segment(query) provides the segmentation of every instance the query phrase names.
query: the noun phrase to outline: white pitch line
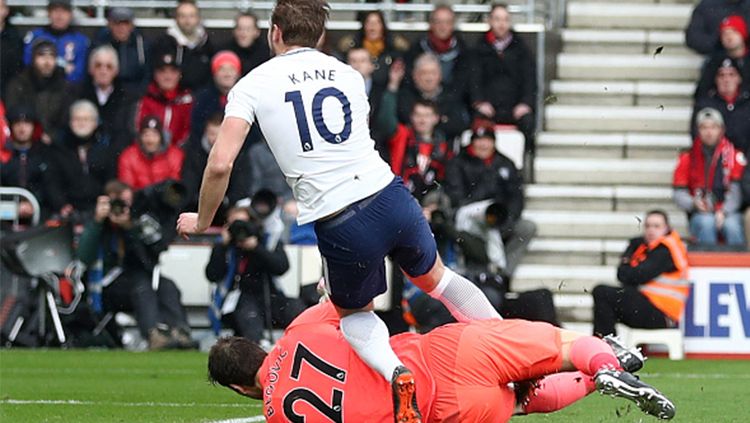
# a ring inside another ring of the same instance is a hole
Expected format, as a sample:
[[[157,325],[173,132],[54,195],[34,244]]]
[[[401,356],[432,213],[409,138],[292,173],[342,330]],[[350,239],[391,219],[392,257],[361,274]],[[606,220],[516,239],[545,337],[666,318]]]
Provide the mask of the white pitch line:
[[[0,400],[0,404],[17,405],[84,405],[88,406],[95,405],[107,405],[129,407],[187,407],[230,408],[245,408],[250,407],[255,408],[259,408],[263,405],[250,403],[246,404],[224,404],[220,403],[216,404],[206,403],[181,403],[159,402],[119,402],[97,401],[65,400],[20,400],[9,399],[5,400]]]
[[[662,373],[641,372],[640,375],[647,377],[657,377],[675,379],[682,379],[680,378],[689,379],[750,379],[750,374],[734,374],[712,373],[701,374],[699,373],[672,373],[668,372]]]
[[[256,417],[242,418],[238,418],[223,420],[205,422],[208,423],[245,423],[264,422],[266,417],[262,416],[254,416]]]

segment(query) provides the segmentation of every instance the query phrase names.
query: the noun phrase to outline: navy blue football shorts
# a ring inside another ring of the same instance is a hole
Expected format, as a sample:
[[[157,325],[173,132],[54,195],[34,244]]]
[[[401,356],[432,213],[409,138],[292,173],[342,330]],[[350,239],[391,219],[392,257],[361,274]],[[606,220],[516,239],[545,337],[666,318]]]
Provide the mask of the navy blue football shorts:
[[[396,177],[391,183],[378,193],[350,205],[341,212],[329,219],[316,222],[315,227],[319,249],[323,257],[324,275],[330,291],[331,300],[336,306],[346,309],[359,309],[369,304],[372,299],[387,290],[384,259],[388,255],[411,277],[423,276],[433,267],[437,256],[437,249],[434,237],[418,203],[405,186],[400,177]]]

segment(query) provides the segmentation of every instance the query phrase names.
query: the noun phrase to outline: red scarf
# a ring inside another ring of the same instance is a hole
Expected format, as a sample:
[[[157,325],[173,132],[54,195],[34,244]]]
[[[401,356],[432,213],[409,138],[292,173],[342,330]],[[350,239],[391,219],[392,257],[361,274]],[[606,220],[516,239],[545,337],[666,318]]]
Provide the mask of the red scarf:
[[[432,32],[428,32],[428,41],[430,45],[437,54],[443,54],[449,51],[454,45],[454,37],[450,37],[444,40],[437,38]]]
[[[692,194],[697,189],[701,189],[707,192],[712,192],[722,199],[724,192],[729,186],[730,182],[731,172],[735,165],[735,149],[731,142],[724,136],[716,146],[712,157],[710,158],[711,164],[708,174],[708,180],[706,180],[705,169],[705,158],[703,152],[703,145],[699,138],[695,139],[690,152],[690,164],[688,180],[688,186]],[[720,169],[720,184],[715,181],[717,168]]]
[[[513,34],[509,32],[503,39],[498,39],[494,33],[494,32],[490,30],[485,35],[485,39],[495,50],[498,55],[502,55],[507,48],[511,43],[513,39]]]

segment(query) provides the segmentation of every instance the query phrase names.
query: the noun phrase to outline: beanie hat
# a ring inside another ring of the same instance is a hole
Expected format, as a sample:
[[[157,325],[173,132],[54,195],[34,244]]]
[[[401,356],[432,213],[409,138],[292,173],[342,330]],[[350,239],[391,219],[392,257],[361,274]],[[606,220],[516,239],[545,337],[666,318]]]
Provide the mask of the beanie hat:
[[[32,46],[32,56],[34,57],[47,54],[54,56],[58,55],[57,54],[57,49],[55,43],[51,40],[45,37],[39,37],[33,41]]]
[[[144,117],[141,121],[139,131],[142,131],[146,129],[154,129],[161,133],[162,131],[162,125],[161,121],[158,117],[153,115],[149,115]]]
[[[737,15],[733,15],[725,18],[721,21],[720,28],[720,32],[726,29],[732,29],[736,31],[741,34],[743,39],[748,39],[748,29],[747,24],[745,20],[742,16]]]
[[[228,50],[224,50],[217,53],[213,58],[211,64],[211,68],[212,74],[216,74],[216,73],[220,67],[226,64],[232,65],[236,70],[239,74],[241,71],[241,63],[240,58],[233,52]]]

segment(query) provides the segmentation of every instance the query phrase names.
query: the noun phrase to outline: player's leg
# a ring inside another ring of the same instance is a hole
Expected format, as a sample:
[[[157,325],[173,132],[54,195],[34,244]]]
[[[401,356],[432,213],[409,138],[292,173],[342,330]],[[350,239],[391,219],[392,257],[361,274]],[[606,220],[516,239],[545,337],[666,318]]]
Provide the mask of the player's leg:
[[[459,323],[475,320],[502,319],[499,314],[476,285],[467,279],[445,267],[437,252],[435,240],[418,204],[404,186],[398,181],[398,185],[389,192],[391,215],[401,225],[390,255],[414,284],[434,298],[442,302]]]
[[[334,218],[316,224],[316,233],[318,237],[318,247],[322,254],[326,288],[341,317],[340,327],[342,334],[363,361],[383,376],[391,385],[394,392],[394,415],[398,422],[420,422],[421,418],[416,403],[416,391],[413,375],[403,365],[390,347],[388,330],[385,324],[373,311],[372,299],[387,290],[384,261],[391,244],[388,228],[379,217],[387,206],[382,200],[382,193],[352,205]]]
[[[563,369],[573,367],[588,377],[592,377],[597,389],[601,393],[616,397],[625,398],[633,402],[644,412],[662,419],[672,419],[675,414],[675,408],[672,402],[655,388],[622,369],[622,365],[611,345],[599,338],[585,335],[570,331],[560,330],[561,350],[563,360]]]
[[[530,386],[519,397],[517,414],[548,413],[560,410],[573,404],[596,390],[596,386],[592,378],[579,371],[555,373],[529,384]]]

